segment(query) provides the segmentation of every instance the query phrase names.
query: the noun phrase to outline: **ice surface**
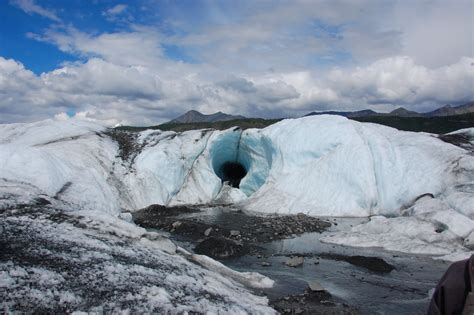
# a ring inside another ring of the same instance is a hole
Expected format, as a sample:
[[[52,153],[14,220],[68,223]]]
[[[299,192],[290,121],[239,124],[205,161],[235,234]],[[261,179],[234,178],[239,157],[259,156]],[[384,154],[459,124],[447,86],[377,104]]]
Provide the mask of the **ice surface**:
[[[37,123],[25,124],[1,125],[0,142],[0,179],[5,182],[0,193],[4,196],[0,202],[0,207],[10,201],[9,194],[16,194],[15,190],[20,189],[26,190],[21,196],[35,197],[39,195],[45,195],[57,199],[63,200],[75,205],[75,208],[86,208],[111,213],[118,212],[118,201],[116,188],[108,183],[109,173],[115,158],[117,146],[110,138],[99,135],[105,129],[101,126],[81,121],[74,121],[67,123],[52,121],[43,121]]]
[[[9,207],[15,204],[35,202],[40,197],[52,203],[61,202],[62,207],[116,215],[123,210],[132,211],[153,204],[166,205],[220,203],[238,203],[241,208],[258,212],[288,214],[301,212],[316,216],[382,217],[387,230],[378,231],[372,221],[349,232],[332,236],[325,241],[358,246],[379,246],[394,250],[446,255],[454,251],[466,251],[472,242],[469,236],[474,229],[474,155],[469,150],[444,142],[432,134],[405,132],[384,126],[356,122],[343,117],[322,115],[285,120],[261,130],[251,129],[243,131],[237,128],[222,131],[198,130],[180,133],[149,130],[139,133],[135,139],[134,151],[127,157],[121,156],[122,144],[115,142],[103,127],[90,123],[72,120],[65,122],[44,121],[32,124],[0,125],[0,207]],[[224,185],[218,173],[225,162],[239,162],[248,171],[237,189]],[[459,132],[474,135],[474,127]],[[415,233],[418,225],[423,233]],[[377,238],[379,231],[384,237]]]
[[[227,267],[221,263],[207,256],[203,255],[193,254],[189,252],[182,248],[178,248],[178,252],[183,254],[184,256],[197,263],[205,267],[209,270],[214,271],[218,273],[228,277],[244,285],[254,288],[262,289],[265,288],[270,288],[274,285],[274,281],[269,278],[258,273],[252,272],[238,272]]]
[[[0,214],[0,243],[2,247],[2,260],[0,264],[0,308],[7,313],[76,313],[165,314],[202,313],[223,314],[275,314],[274,310],[268,307],[268,298],[254,295],[237,281],[231,279],[247,279],[252,283],[267,283],[272,280],[257,274],[250,275],[234,272],[234,277],[228,277],[224,271],[203,268],[170,249],[170,242],[158,234],[148,232],[134,225],[107,214],[99,215],[82,211],[65,213],[48,207],[30,206],[22,209],[3,210]],[[219,264],[208,258],[205,265]]]
[[[368,223],[362,224],[354,227],[347,231],[339,232],[334,235],[325,237],[321,239],[323,242],[360,247],[379,247],[388,250],[417,254],[440,255],[446,255],[458,252],[465,252],[468,250],[462,246],[461,238],[446,228],[432,222],[423,220],[416,217],[406,217],[388,218],[381,216],[373,216]]]

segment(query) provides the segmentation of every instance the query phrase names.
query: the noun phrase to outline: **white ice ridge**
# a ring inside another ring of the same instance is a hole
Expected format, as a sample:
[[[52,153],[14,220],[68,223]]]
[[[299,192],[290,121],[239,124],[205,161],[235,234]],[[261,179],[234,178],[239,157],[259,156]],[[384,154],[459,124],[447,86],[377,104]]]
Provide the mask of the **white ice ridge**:
[[[182,204],[201,204],[213,202],[239,203],[242,208],[258,212],[283,214],[303,212],[315,216],[376,216],[408,218],[426,222],[435,235],[424,240],[425,244],[441,242],[442,251],[432,250],[432,254],[448,254],[459,249],[455,246],[447,250],[443,242],[457,243],[463,251],[473,246],[474,210],[474,156],[469,150],[441,141],[435,135],[400,131],[380,125],[356,122],[342,117],[324,115],[285,120],[261,130],[256,129],[242,130],[234,128],[223,131],[199,130],[180,133],[149,130],[139,133],[133,140],[133,152],[122,160],[119,146],[100,126],[80,121],[57,122],[51,121],[0,126],[0,207],[32,200],[41,196],[53,202],[59,200],[70,204],[71,208],[117,213],[123,209],[134,210],[153,204],[173,205]],[[227,162],[240,163],[248,171],[237,189],[222,184],[222,166]],[[368,246],[355,237],[366,238],[361,231],[353,231],[351,238],[334,236],[326,241],[341,242],[353,245]],[[401,235],[397,224],[385,232],[388,240],[391,232]],[[474,128],[460,131],[472,137]],[[408,233],[407,239],[420,236]],[[387,219],[388,225],[398,221]],[[369,246],[381,246],[372,241]]]

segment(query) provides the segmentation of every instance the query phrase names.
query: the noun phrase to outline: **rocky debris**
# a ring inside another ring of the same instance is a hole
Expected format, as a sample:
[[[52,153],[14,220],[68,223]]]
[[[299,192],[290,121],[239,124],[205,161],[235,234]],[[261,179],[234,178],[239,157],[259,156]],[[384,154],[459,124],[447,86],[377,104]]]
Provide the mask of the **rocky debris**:
[[[240,231],[236,230],[231,230],[229,234],[230,237],[236,237],[240,236]]]
[[[217,215],[184,206],[174,207],[167,207],[159,205],[153,205],[133,213],[133,220],[136,224],[145,228],[151,228],[160,229],[172,233],[173,237],[194,242],[202,238],[214,237],[220,239],[238,240],[245,250],[232,253],[232,258],[239,254],[259,254],[258,244],[291,237],[308,232],[322,232],[332,224],[330,223],[304,214],[281,216],[258,216],[245,213],[241,211],[223,211]],[[213,249],[213,258],[222,259],[227,259],[229,255],[228,250],[225,246]],[[218,254],[219,248],[225,252]]]
[[[329,222],[303,214],[280,216],[258,216],[244,213],[241,211],[226,211],[218,215],[219,220],[208,220],[210,215],[197,209],[182,206],[180,207],[167,207],[159,205],[153,205],[137,211],[133,213],[133,219],[136,224],[146,228],[156,228],[175,233],[182,236],[188,236],[195,239],[201,237],[207,229],[213,227],[212,234],[216,236],[238,238],[250,243],[264,243],[276,240],[294,237],[301,234],[311,232],[322,232],[332,225]],[[172,224],[179,220],[183,224],[178,228],[173,228]]]
[[[182,224],[182,222],[180,221],[174,221],[176,222],[172,223],[172,228],[175,229],[179,228]]]
[[[286,296],[269,302],[271,303],[269,304],[281,314],[286,315],[291,315],[300,314],[304,315],[315,314],[358,314],[357,310],[345,304],[334,301],[331,295],[326,291],[311,291],[310,289],[306,289],[303,293],[299,294]]]
[[[124,212],[119,214],[119,218],[126,221],[127,222],[131,222],[129,223],[133,222],[133,217],[131,213],[129,212]]]
[[[470,142],[472,141],[471,140],[470,136],[466,133],[457,133],[453,134],[443,134],[438,136],[439,139],[443,141],[460,147],[469,150],[474,150],[474,144]]]
[[[240,256],[246,253],[241,243],[235,241],[227,238],[219,237],[209,237],[202,241],[197,244],[194,251],[199,254],[203,254],[216,259],[228,259]]]
[[[313,281],[308,282],[308,286],[311,291],[315,292],[326,291],[322,285],[318,282],[315,280],[311,280]]]
[[[296,256],[289,259],[285,262],[285,266],[286,265],[290,267],[301,267],[303,265],[304,261],[304,257],[300,256]]]
[[[112,140],[116,141],[119,147],[119,157],[124,161],[133,161],[135,157],[139,154],[143,147],[137,143],[138,134],[114,129],[109,129],[105,134],[109,136]]]
[[[356,266],[360,267],[365,268],[371,271],[381,273],[388,273],[395,269],[395,267],[384,260],[380,258],[376,257],[356,256],[349,256],[329,253],[319,254],[320,257],[333,260],[344,261]]]

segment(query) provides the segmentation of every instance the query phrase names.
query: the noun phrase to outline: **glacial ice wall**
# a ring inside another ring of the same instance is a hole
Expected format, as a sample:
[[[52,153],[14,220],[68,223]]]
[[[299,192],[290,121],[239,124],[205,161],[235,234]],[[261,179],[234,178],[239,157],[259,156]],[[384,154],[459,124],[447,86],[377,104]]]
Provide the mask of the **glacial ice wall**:
[[[375,124],[362,124],[337,116],[314,117],[283,121],[260,131],[248,131],[259,134],[269,142],[272,152],[271,164],[267,180],[246,202],[246,207],[251,210],[276,213],[291,213],[304,212],[316,215],[351,216],[366,216],[380,214],[394,216],[400,215],[400,209],[411,205],[418,196],[428,193],[438,198],[447,199],[455,190],[464,190],[473,183],[474,157],[465,150],[439,140],[435,136],[422,133],[405,132]],[[466,202],[455,207],[464,214],[474,215],[472,207]],[[472,191],[455,197],[473,201]]]
[[[352,216],[357,217],[384,216],[384,231],[377,229],[378,224],[369,224],[349,232],[326,238],[327,242],[342,243],[357,246],[384,246],[391,249],[410,243],[415,234],[421,242],[419,247],[435,244],[428,251],[434,254],[448,254],[461,248],[474,248],[474,156],[471,151],[444,142],[430,134],[406,132],[378,125],[360,123],[336,116],[314,116],[303,118],[286,120],[263,129],[196,130],[180,133],[149,130],[130,136],[127,150],[104,128],[89,122],[77,121],[60,122],[46,121],[29,124],[0,125],[0,208],[25,203],[45,201],[73,210],[79,209],[116,214],[123,210],[136,210],[152,204],[175,205],[183,204],[238,203],[242,209],[266,213],[305,213],[317,216]],[[236,163],[242,166],[246,173],[236,188],[223,183],[222,167],[227,163]],[[413,230],[403,229],[403,222],[428,229]],[[439,224],[448,228],[437,233]],[[450,249],[447,244],[458,244]],[[472,130],[462,130],[468,135]],[[391,246],[389,240],[397,240]]]
[[[135,140],[136,150],[128,160],[119,157],[120,147],[105,132],[105,128],[81,121],[63,122],[46,121],[32,124],[3,125],[0,141],[0,178],[6,186],[24,189],[31,195],[40,194],[54,198],[61,198],[84,208],[115,212],[125,209],[133,210],[153,204],[205,204],[217,199],[229,202],[239,202],[248,210],[271,213],[305,213],[324,216],[358,216],[381,215],[398,216],[401,210],[413,204],[417,197],[428,193],[449,204],[459,212],[472,217],[473,192],[469,189],[474,183],[474,156],[465,150],[444,142],[429,134],[406,132],[374,124],[363,124],[336,116],[321,116],[286,120],[261,130],[253,129],[243,131],[237,128],[222,131],[200,130],[179,133],[148,130],[139,134]],[[222,166],[229,162],[240,164],[247,171],[237,188],[224,187],[222,180]]]

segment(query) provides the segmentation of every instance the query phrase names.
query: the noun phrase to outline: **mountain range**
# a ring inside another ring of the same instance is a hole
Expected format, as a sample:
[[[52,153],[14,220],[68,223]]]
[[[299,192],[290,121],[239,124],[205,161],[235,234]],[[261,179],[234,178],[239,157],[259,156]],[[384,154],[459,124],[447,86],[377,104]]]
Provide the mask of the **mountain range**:
[[[400,107],[388,113],[380,113],[369,109],[357,111],[332,111],[312,112],[305,115],[306,116],[329,114],[330,115],[338,115],[350,118],[381,117],[440,117],[453,116],[465,114],[474,113],[474,102],[470,102],[458,106],[446,105],[430,112],[420,113],[408,110],[403,107]],[[243,119],[250,119],[240,115],[230,115],[222,112],[206,115],[194,110],[190,110],[184,114],[166,123],[167,124],[177,124],[200,123],[210,123],[228,121]]]
[[[466,114],[470,113],[474,113],[474,102],[470,102],[465,104],[457,106],[446,105],[435,110],[429,112],[423,113],[419,113],[414,111],[410,111],[402,107],[396,109],[388,113],[379,113],[372,110],[364,110],[351,112],[349,111],[334,111],[312,112],[304,116],[320,115],[327,114],[344,116],[350,118],[356,118],[376,116],[406,117],[433,117],[452,116]]]
[[[239,119],[246,119],[246,117],[238,115],[231,115],[220,112],[215,113],[209,115],[203,114],[195,110],[190,110],[184,114],[168,122],[168,124],[172,124],[195,123],[208,123],[222,121],[227,121]]]

